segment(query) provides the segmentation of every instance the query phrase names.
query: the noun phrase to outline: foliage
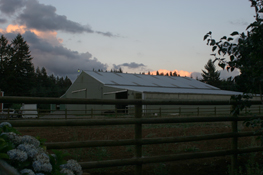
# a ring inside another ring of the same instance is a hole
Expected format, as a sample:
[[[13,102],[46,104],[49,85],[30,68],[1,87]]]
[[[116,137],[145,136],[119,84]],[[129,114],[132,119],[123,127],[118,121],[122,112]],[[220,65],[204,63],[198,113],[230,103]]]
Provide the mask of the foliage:
[[[235,31],[230,34],[230,37],[224,36],[218,41],[212,38],[212,31],[208,32],[203,39],[207,41],[207,45],[211,46],[213,52],[217,51],[218,52],[211,55],[215,56],[215,61],[219,61],[218,65],[224,69],[232,71],[236,68],[240,70],[240,76],[237,76],[236,81],[243,89],[247,93],[260,93],[261,97],[261,101],[263,102],[262,98],[263,78],[263,49],[262,51],[263,43],[263,24],[262,22],[263,20],[260,15],[263,11],[262,4],[262,0],[250,0],[252,6],[255,10],[255,21],[248,26],[245,32],[240,33]],[[226,56],[230,57],[228,61],[224,57]],[[217,57],[218,54],[221,57]]]
[[[0,124],[0,158],[16,169],[22,174],[27,174],[44,173],[47,175],[55,175],[72,174],[76,174],[81,175],[82,173],[81,167],[75,160],[71,160],[65,161],[64,157],[68,155],[68,154],[61,151],[52,150],[55,154],[50,155],[46,152],[44,144],[45,140],[39,138],[35,138],[31,136],[20,136],[19,132],[12,127],[10,123],[4,122]]]
[[[7,94],[12,95],[16,95],[21,96],[22,94],[20,93],[29,93],[33,85],[32,78],[33,80],[34,72],[34,67],[31,61],[32,59],[31,55],[30,54],[29,47],[26,42],[20,34],[18,34],[14,40],[12,40],[11,44],[8,44],[8,42],[6,38],[2,35],[0,39],[1,62],[0,75],[1,88],[6,91]]]
[[[217,71],[216,70],[215,66],[211,59],[209,59],[207,63],[204,67],[205,67],[206,71],[204,70],[202,70],[203,74],[202,72],[201,74],[203,78],[203,80],[202,81],[213,86],[214,86],[218,87],[220,83],[220,73]]]
[[[26,96],[49,97],[59,97],[64,94],[69,87],[72,83],[67,76],[65,78],[52,75],[48,76],[45,67],[41,68],[37,67],[36,71],[32,62],[33,57],[31,57],[29,47],[27,43],[19,33],[13,41],[9,44],[7,39],[1,34],[0,41],[0,89],[5,92],[5,95],[10,96]]]

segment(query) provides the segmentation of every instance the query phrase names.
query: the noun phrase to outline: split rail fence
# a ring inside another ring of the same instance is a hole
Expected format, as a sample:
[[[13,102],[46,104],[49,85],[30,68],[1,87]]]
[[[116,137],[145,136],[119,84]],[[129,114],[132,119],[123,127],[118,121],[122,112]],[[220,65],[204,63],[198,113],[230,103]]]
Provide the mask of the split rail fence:
[[[230,105],[234,103],[227,101],[172,101],[132,100],[109,100],[87,99],[69,99],[47,98],[10,97],[0,97],[0,102],[4,103],[55,104],[102,104],[107,105],[120,104],[135,105],[135,113],[134,118],[116,119],[85,119],[51,120],[8,120],[12,125],[14,127],[43,127],[66,126],[85,126],[108,125],[134,125],[135,138],[131,139],[119,140],[80,141],[70,142],[62,142],[46,143],[47,149],[65,149],[74,148],[95,147],[118,146],[135,145],[135,157],[130,159],[110,160],[86,162],[79,162],[83,169],[110,167],[131,165],[135,165],[135,174],[142,174],[142,165],[151,163],[166,162],[182,160],[203,158],[223,156],[231,155],[231,173],[233,175],[238,166],[237,161],[237,154],[263,151],[263,147],[238,148],[238,138],[259,135],[262,133],[246,132],[238,132],[237,122],[251,119],[251,117],[212,117],[162,118],[142,118],[142,105]],[[157,138],[142,138],[142,125],[147,124],[181,123],[210,122],[225,122],[223,121],[232,122],[232,132],[226,133],[179,137]],[[212,151],[201,152],[158,156],[142,157],[142,146],[145,145],[168,143],[190,142],[217,139],[222,139],[224,138],[232,138],[232,148],[228,150]],[[257,116],[257,118],[263,118],[263,116]],[[261,102],[252,102],[258,104]]]

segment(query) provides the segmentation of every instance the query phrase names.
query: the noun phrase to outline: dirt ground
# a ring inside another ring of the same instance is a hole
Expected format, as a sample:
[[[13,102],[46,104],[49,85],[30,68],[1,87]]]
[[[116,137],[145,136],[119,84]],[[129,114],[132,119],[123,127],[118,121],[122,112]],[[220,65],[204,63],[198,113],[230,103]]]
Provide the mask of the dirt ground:
[[[38,136],[46,139],[46,142],[63,142],[76,141],[99,140],[109,140],[130,139],[134,138],[134,125],[126,125],[124,126],[108,126],[102,127],[98,126],[90,127],[56,127],[34,128],[16,128],[24,135],[29,135]],[[180,161],[151,164],[143,165],[143,174],[165,175],[167,174],[190,175],[208,175],[206,174],[220,175],[229,174],[230,156],[221,156],[223,157],[218,157]],[[231,132],[230,123],[223,122],[225,123],[206,123],[184,124],[169,124],[143,125],[143,138],[169,137],[201,135],[217,133],[224,133]],[[143,156],[151,156],[177,154],[220,150],[231,149],[231,139],[216,139],[218,140],[200,141],[181,143],[163,144],[149,145],[143,146]],[[116,147],[82,148],[64,150],[69,152],[72,156],[67,158],[73,158],[81,162],[92,161],[130,158],[134,157],[134,146],[120,146]],[[123,167],[119,167],[84,170],[92,175],[105,174],[124,175],[134,174],[134,166],[125,166]],[[256,165],[256,163],[262,164],[261,153],[256,153],[254,154],[249,154],[239,155],[238,159],[240,168],[245,168],[245,165]],[[240,138],[238,143],[240,148],[255,146],[259,145],[259,143],[255,137],[246,138]],[[243,131],[250,130],[240,125],[239,130]]]

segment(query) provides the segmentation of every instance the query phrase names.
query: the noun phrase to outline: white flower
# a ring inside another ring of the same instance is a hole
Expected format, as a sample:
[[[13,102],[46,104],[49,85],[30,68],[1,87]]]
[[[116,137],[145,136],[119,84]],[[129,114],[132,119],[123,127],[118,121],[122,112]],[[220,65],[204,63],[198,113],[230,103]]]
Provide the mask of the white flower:
[[[21,143],[33,144],[35,147],[39,147],[40,143],[37,139],[31,136],[27,135],[23,136],[21,139]]]
[[[0,124],[0,128],[3,128],[1,127],[8,125],[6,126],[12,127],[12,125],[8,122],[3,122]]]
[[[34,169],[34,171],[39,172],[40,172],[42,168],[41,169],[42,165],[41,162],[38,161],[34,161],[32,164],[32,165]]]
[[[62,168],[64,169],[61,169],[60,173],[65,173],[67,175],[74,175],[73,171],[70,170],[66,168]]]
[[[72,160],[69,160],[68,159],[67,164],[62,165],[59,167],[63,169],[65,168],[70,170],[74,172],[78,175],[80,175],[84,172],[82,172],[82,168],[78,163],[76,160],[70,159]]]
[[[33,164],[32,165],[35,171],[38,172],[51,172],[52,170],[52,165],[50,164],[49,157],[46,153],[42,152],[39,152],[34,158]]]
[[[7,136],[8,139],[16,145],[17,145],[21,143],[21,136],[18,136],[16,133],[12,132],[4,132],[0,134],[2,135],[0,136],[4,135]]]
[[[35,156],[38,152],[37,148],[33,145],[31,144],[21,144],[19,145],[18,145],[17,149],[24,151],[27,153],[28,157],[32,158],[35,157]]]
[[[20,171],[21,174],[24,175],[22,174],[31,175],[35,175],[35,173],[30,169],[24,169]]]
[[[7,152],[7,153],[10,159],[12,160],[16,160],[22,162],[23,162],[28,159],[27,153],[18,149],[13,149]]]

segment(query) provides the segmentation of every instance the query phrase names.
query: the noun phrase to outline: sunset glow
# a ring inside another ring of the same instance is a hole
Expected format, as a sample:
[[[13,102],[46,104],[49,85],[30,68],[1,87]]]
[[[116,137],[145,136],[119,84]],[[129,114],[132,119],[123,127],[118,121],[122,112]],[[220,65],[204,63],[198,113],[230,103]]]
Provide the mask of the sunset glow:
[[[41,31],[34,29],[29,29],[24,25],[15,25],[9,24],[11,25],[8,25],[5,31],[2,29],[0,29],[0,32],[3,33],[18,33],[23,34],[27,31],[29,31],[33,33],[39,37],[43,39],[50,40],[54,40],[55,37],[56,39],[59,43],[62,43],[63,41],[63,39],[57,38],[57,32],[55,31]]]
[[[164,69],[160,69],[158,70],[159,74],[162,74],[162,72],[165,76],[168,72],[169,76],[171,71],[172,73],[175,72],[181,76],[185,76],[190,77],[192,72],[184,71],[185,70],[180,70],[180,71],[175,69],[175,70],[172,71]],[[157,71],[153,71],[149,73],[152,73],[150,74],[156,75]]]

